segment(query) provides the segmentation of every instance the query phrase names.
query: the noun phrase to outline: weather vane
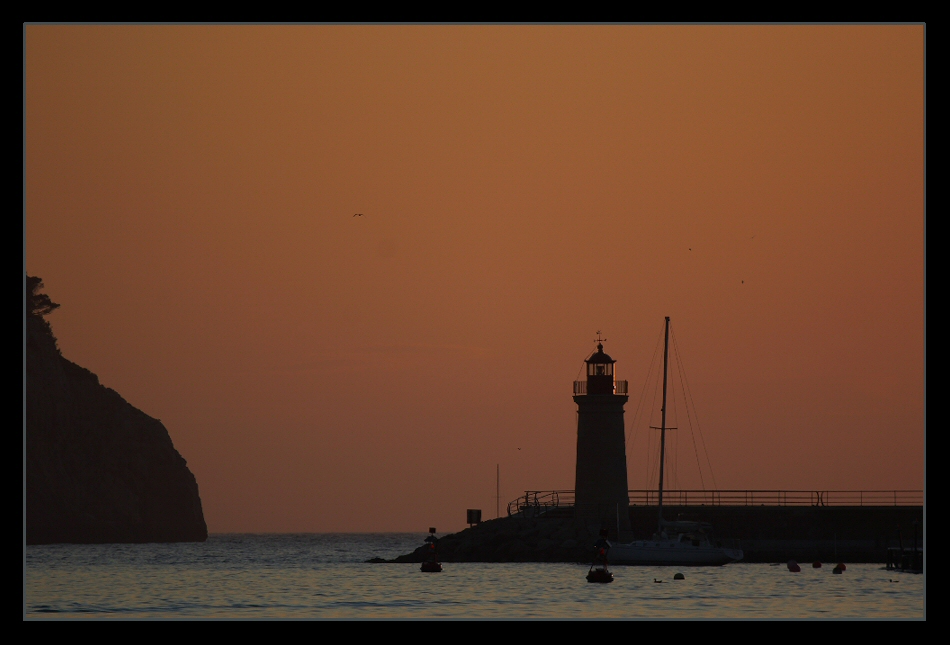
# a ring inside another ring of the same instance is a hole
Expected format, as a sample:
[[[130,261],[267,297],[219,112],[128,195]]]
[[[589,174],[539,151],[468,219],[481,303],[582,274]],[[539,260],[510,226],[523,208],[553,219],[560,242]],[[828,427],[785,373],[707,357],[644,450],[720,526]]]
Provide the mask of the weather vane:
[[[596,341],[599,343],[600,343],[607,340],[606,338],[601,338],[601,330],[597,330],[597,337]]]

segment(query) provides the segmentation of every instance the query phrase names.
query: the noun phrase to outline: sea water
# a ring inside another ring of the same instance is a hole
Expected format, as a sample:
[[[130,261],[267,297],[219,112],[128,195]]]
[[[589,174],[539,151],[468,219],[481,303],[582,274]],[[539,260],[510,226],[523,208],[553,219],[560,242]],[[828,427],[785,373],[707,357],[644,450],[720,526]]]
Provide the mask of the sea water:
[[[372,557],[391,559],[423,544],[424,534],[286,534],[274,535],[212,534],[205,543],[27,546],[24,551],[24,617],[28,619],[68,618],[73,619],[442,619],[465,618],[502,619],[762,619],[787,618],[852,619],[925,619],[925,575],[886,570],[882,564],[847,564],[844,574],[833,574],[834,562],[816,568],[801,562],[801,573],[791,573],[785,565],[736,563],[718,567],[616,566],[612,584],[589,584],[585,578],[589,566],[565,563],[445,563],[442,573],[422,573],[418,564],[366,563]],[[673,580],[680,571],[686,579]]]

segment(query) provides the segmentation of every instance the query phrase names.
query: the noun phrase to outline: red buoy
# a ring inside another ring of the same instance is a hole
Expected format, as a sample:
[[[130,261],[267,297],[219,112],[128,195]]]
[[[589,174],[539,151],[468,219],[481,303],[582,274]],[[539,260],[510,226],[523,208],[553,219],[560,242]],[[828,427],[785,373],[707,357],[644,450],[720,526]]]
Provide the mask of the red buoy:
[[[821,568],[821,562],[817,561],[814,561],[812,565],[813,568]]]
[[[838,563],[837,566],[837,568],[839,568],[843,571],[847,570],[846,569],[846,565],[843,563]]]
[[[800,572],[801,570],[800,566],[793,560],[790,560],[787,564],[788,570],[791,572]]]
[[[427,547],[425,555],[421,567],[421,571],[426,572],[442,572],[442,566],[437,557],[436,548],[437,539],[435,536],[436,529],[430,526],[429,533],[425,540]]]

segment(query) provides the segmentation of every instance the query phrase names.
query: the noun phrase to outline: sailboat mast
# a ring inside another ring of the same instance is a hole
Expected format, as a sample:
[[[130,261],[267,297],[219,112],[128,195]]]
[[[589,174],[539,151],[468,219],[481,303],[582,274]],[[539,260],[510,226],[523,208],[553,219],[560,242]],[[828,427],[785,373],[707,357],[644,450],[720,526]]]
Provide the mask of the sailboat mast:
[[[670,318],[665,316],[665,334],[664,357],[663,380],[663,389],[661,413],[661,442],[659,492],[659,530],[662,530],[663,517],[662,513],[663,501],[664,468],[665,456],[665,442],[666,420],[667,394],[667,382],[669,343],[669,330]]]

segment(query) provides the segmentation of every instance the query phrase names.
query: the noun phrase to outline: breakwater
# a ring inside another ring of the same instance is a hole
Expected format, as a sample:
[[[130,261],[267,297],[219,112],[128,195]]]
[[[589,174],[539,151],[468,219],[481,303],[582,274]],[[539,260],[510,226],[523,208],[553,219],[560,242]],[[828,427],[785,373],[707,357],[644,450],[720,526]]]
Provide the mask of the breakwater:
[[[923,546],[923,506],[834,507],[740,506],[663,506],[666,520],[686,520],[708,522],[714,527],[713,539],[744,550],[743,562],[840,561],[856,563],[886,563],[888,547],[897,547],[902,539],[905,548],[912,545],[916,522],[919,545]],[[459,532],[441,537],[436,544],[438,557],[445,562],[590,562],[598,532],[578,523],[574,518],[572,508],[562,506],[531,517],[520,514],[484,522]],[[620,536],[621,540],[648,539],[656,529],[658,514],[657,506],[630,506],[631,533]],[[391,562],[418,562],[423,558],[422,547]]]
[[[792,559],[803,562],[813,561],[886,562],[887,548],[899,546],[899,532],[905,546],[911,546],[916,522],[919,544],[923,545],[923,506],[816,506],[806,507],[764,506],[664,506],[664,516],[669,520],[677,519],[707,522],[713,526],[715,537],[743,549],[745,562],[782,562]],[[657,506],[630,506],[631,529],[637,537],[647,538],[655,529],[658,517]]]

